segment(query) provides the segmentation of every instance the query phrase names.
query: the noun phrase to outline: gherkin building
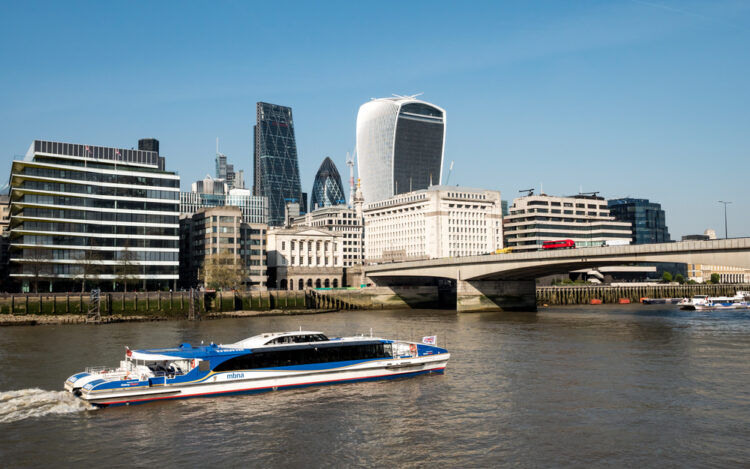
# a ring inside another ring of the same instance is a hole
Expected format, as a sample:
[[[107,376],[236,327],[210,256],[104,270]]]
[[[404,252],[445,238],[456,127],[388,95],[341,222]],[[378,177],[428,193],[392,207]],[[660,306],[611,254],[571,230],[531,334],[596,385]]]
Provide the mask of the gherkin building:
[[[257,196],[264,196],[268,198],[269,210],[268,224],[272,226],[278,226],[284,223],[286,202],[302,203],[302,198],[295,135],[291,108],[273,104],[257,102],[257,123],[254,129],[254,180],[253,193]]]
[[[346,199],[340,175],[335,165],[330,157],[326,157],[320,167],[315,177],[312,191],[311,206],[311,210],[331,206],[346,204]]]

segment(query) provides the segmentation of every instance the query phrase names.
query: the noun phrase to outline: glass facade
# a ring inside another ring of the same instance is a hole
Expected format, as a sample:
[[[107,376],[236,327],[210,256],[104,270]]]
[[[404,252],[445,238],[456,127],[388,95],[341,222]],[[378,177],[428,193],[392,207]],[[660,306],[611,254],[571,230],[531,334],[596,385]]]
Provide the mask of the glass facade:
[[[247,223],[266,223],[268,216],[268,204],[266,198],[250,195],[249,191],[234,189],[228,194],[218,194],[195,192],[180,192],[180,215],[191,216],[204,208],[228,206],[235,206],[240,208],[242,213],[243,221]]]
[[[268,103],[258,102],[257,107],[257,123],[254,129],[254,195],[266,197],[268,201],[269,212],[268,217],[268,224],[272,226],[284,225],[285,217],[285,207],[287,202],[301,203],[301,189],[295,135],[291,108]]]
[[[335,165],[330,157],[326,157],[320,167],[315,177],[312,191],[311,204],[311,208],[313,211],[319,208],[346,204],[346,200],[340,175]]]
[[[608,201],[608,207],[612,216],[619,221],[628,222],[632,223],[633,237],[633,244],[646,244],[671,242],[671,240],[665,220],[665,213],[661,208],[660,204],[651,202],[647,199],[643,199],[623,198],[624,199],[613,199]]]
[[[426,189],[431,185],[439,185],[441,181],[445,134],[445,110],[431,104],[406,97],[394,97],[373,100],[361,106],[357,118],[357,152],[359,173],[361,188],[365,203],[371,203],[386,199],[397,194]]]
[[[150,288],[172,287],[178,272],[179,224],[179,175],[164,170],[164,158],[152,151],[132,150],[44,141],[34,141],[24,159],[13,161],[11,175],[10,214],[11,248],[11,274],[26,290],[30,281],[37,283],[41,280],[65,288],[84,279],[110,289],[126,275],[133,285],[145,283]]]

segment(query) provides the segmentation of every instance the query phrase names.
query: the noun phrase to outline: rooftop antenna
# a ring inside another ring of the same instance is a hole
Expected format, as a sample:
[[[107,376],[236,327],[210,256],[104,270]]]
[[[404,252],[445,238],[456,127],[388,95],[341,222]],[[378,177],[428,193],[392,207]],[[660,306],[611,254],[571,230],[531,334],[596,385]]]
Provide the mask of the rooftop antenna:
[[[350,188],[349,201],[349,208],[352,208],[353,204],[353,200],[355,191],[354,170],[355,155],[356,149],[351,153],[347,152],[346,159],[346,164],[349,168],[350,175],[349,184]]]
[[[544,195],[543,188],[543,184],[544,183],[540,182],[540,195]]]
[[[454,161],[452,160],[449,167],[449,170],[446,182],[446,185],[449,185],[450,177],[451,176],[454,164]]]
[[[404,95],[392,94],[394,97],[404,99],[414,99],[424,94],[425,93],[421,92],[413,95]]]
[[[527,192],[526,196],[532,196],[534,193],[534,188],[530,188],[530,189],[519,190],[518,192]]]

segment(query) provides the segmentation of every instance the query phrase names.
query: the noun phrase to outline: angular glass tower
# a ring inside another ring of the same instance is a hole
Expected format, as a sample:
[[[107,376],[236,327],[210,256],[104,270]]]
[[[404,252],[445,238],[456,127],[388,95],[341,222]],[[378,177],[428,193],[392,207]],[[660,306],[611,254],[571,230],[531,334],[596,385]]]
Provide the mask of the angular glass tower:
[[[619,221],[629,222],[632,224],[633,238],[633,244],[667,243],[671,241],[670,235],[665,220],[665,213],[660,204],[651,202],[647,199],[622,198],[624,199],[613,199],[608,201],[608,207],[610,211],[610,215],[615,217]]]
[[[409,97],[398,97],[375,99],[361,106],[358,113],[356,128],[356,148],[361,188],[365,203],[380,201],[398,194],[428,188],[431,184],[440,185],[443,162],[446,118],[444,110],[432,104]]]
[[[320,167],[315,177],[312,191],[311,206],[311,210],[326,207],[346,204],[346,200],[340,175],[335,165],[330,157],[326,157]]]
[[[254,195],[267,197],[269,209],[268,224],[272,226],[278,226],[284,223],[285,206],[287,202],[301,202],[301,189],[295,135],[291,108],[267,103],[257,102],[257,123],[254,129],[254,184],[253,191]]]

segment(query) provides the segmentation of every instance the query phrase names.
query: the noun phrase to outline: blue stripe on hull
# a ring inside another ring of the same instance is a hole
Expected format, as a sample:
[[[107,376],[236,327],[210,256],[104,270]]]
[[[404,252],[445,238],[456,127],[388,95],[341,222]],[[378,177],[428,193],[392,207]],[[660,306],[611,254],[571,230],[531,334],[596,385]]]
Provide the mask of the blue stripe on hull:
[[[173,396],[150,399],[144,399],[133,401],[123,401],[110,404],[106,403],[91,403],[97,407],[116,407],[120,406],[141,404],[161,400],[170,400],[209,397],[238,395],[257,394],[272,391],[275,387],[278,389],[291,389],[304,388],[313,386],[332,385],[346,383],[363,382],[384,380],[413,377],[424,374],[444,374],[445,368],[440,369],[424,370],[394,375],[388,375],[360,378],[355,378],[344,380],[336,380],[320,382],[296,384],[234,391],[222,391],[213,393],[189,395],[185,396]]]

